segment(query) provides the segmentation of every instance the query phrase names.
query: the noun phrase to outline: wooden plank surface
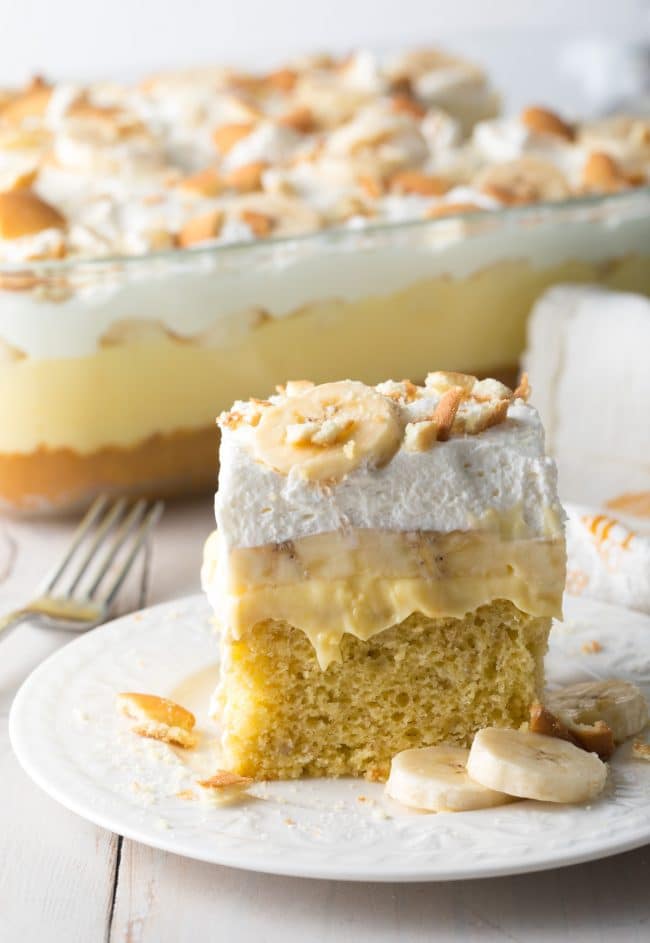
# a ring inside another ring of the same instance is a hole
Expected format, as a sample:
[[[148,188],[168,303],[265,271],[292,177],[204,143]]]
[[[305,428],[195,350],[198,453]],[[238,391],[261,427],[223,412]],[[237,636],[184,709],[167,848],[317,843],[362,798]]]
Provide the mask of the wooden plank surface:
[[[509,878],[437,884],[391,885],[312,881],[259,875],[190,861],[124,841],[111,936],[112,943],[195,943],[199,940],[230,939],[242,943],[281,943],[298,940],[313,943],[372,943],[467,940],[572,943],[643,943],[650,938],[650,910],[647,891],[650,880],[650,849],[644,849],[611,859],[562,870]]]
[[[67,634],[44,631],[24,624],[0,643],[0,937],[3,943],[69,940],[96,941],[104,938],[112,901],[117,857],[117,837],[71,814],[45,795],[26,775],[19,766],[10,748],[7,726],[10,704],[17,689],[33,668],[71,638]],[[0,605],[3,612],[25,600],[66,541],[69,527],[44,527],[42,537],[38,524],[6,525],[0,532]]]
[[[650,847],[599,862],[535,875],[434,885],[378,885],[286,879],[200,864],[120,839],[72,815],[45,796],[21,771],[11,752],[6,731],[9,706],[20,683],[43,658],[69,640],[69,636],[24,626],[5,639],[0,650],[0,943],[95,943],[190,943],[223,939],[259,943],[330,943],[427,940],[548,941],[567,943],[646,943],[650,937]],[[211,502],[206,500],[168,510],[154,541],[149,601],[153,603],[198,591],[201,546],[211,527]],[[11,522],[0,526],[0,612],[24,601],[67,542],[73,523]]]

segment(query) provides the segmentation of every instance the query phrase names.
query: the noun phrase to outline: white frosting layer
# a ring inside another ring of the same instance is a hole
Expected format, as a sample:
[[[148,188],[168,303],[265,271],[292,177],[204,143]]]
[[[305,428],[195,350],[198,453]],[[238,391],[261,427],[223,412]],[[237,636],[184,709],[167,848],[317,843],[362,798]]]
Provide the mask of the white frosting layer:
[[[215,504],[217,527],[226,547],[254,547],[350,528],[441,532],[500,529],[500,517],[511,516],[519,521],[518,536],[534,538],[556,533],[563,517],[557,497],[555,464],[544,455],[544,432],[536,410],[517,400],[510,406],[507,421],[473,436],[454,437],[423,452],[408,452],[402,447],[383,468],[361,465],[338,483],[324,488],[295,475],[282,476],[254,459],[247,443],[250,427],[222,431],[219,486]],[[434,394],[402,407],[406,422],[433,409],[438,399]]]

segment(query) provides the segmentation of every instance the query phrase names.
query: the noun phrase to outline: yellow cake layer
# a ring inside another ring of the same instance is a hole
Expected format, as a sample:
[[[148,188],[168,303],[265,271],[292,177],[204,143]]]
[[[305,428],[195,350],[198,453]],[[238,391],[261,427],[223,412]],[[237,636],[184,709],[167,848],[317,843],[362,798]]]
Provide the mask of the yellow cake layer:
[[[406,748],[448,742],[468,746],[475,731],[489,725],[516,727],[527,719],[530,703],[540,695],[543,685],[543,661],[551,619],[527,615],[510,602],[499,599],[460,618],[429,618],[417,612],[366,641],[346,635],[341,642],[341,660],[322,670],[304,630],[282,621],[265,620],[254,625],[237,640],[228,639],[223,646],[218,710],[223,728],[223,764],[229,769],[261,779],[354,775],[385,779],[392,756]]]
[[[597,282],[650,294],[650,265],[647,258],[632,256],[613,262],[571,262],[539,270],[523,259],[497,263],[462,279],[443,276],[421,282],[393,295],[348,302],[336,299],[316,301],[283,318],[264,318],[248,331],[233,329],[231,338],[212,347],[162,334],[154,339],[109,344],[88,356],[54,360],[25,358],[0,362],[0,455],[31,454],[40,448],[69,449],[84,457],[106,447],[131,447],[153,436],[207,428],[234,399],[266,395],[275,384],[293,376],[308,376],[317,383],[345,375],[373,384],[387,377],[424,377],[433,362],[484,374],[516,367],[524,346],[526,318],[533,302],[547,286],[560,281]],[[127,311],[123,316],[137,320],[138,311]]]

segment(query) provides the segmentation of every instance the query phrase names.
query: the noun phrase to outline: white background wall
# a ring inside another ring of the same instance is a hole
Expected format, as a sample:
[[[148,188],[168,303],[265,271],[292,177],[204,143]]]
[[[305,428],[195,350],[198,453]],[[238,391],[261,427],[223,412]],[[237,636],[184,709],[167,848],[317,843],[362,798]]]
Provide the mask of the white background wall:
[[[555,98],[580,94],[566,62],[577,53],[567,53],[567,42],[576,38],[593,43],[578,55],[584,59],[597,54],[602,42],[637,43],[650,40],[650,2],[646,0],[225,0],[0,0],[0,81],[21,81],[36,69],[52,76],[76,77],[137,74],[157,67],[215,61],[267,64],[292,51],[319,48],[344,49],[365,44],[381,50],[405,44],[438,40],[486,61],[501,85],[510,86],[515,103],[524,98]]]

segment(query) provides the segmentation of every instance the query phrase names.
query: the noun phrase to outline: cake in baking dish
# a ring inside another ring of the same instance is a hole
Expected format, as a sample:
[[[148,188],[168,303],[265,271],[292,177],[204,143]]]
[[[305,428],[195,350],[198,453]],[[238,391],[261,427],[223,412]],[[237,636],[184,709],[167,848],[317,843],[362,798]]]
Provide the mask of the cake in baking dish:
[[[429,373],[424,386],[390,381],[372,387],[350,380],[316,386],[306,381],[289,383],[269,399],[237,403],[219,419],[222,432],[216,530],[206,545],[203,582],[221,627],[221,678],[214,705],[223,729],[223,766],[259,779],[351,775],[385,778],[392,755],[405,748],[447,742],[469,745],[474,731],[485,726],[519,726],[543,686],[543,660],[552,617],[560,615],[565,565],[563,514],[557,497],[555,466],[544,454],[543,428],[522,384],[514,393],[501,383],[456,373]]]
[[[381,55],[360,48],[346,56],[306,55],[257,72],[220,66],[159,73],[135,82],[106,81],[74,82],[37,77],[24,87],[0,87],[0,510],[43,511],[84,505],[99,493],[171,495],[212,489],[218,438],[213,416],[241,397],[260,396],[297,371],[320,383],[348,375],[373,385],[386,376],[409,376],[421,383],[434,358],[471,373],[515,380],[530,308],[547,286],[566,282],[597,282],[650,295],[650,118],[636,115],[574,121],[537,104],[515,114],[499,115],[499,98],[482,67],[431,47]]]

